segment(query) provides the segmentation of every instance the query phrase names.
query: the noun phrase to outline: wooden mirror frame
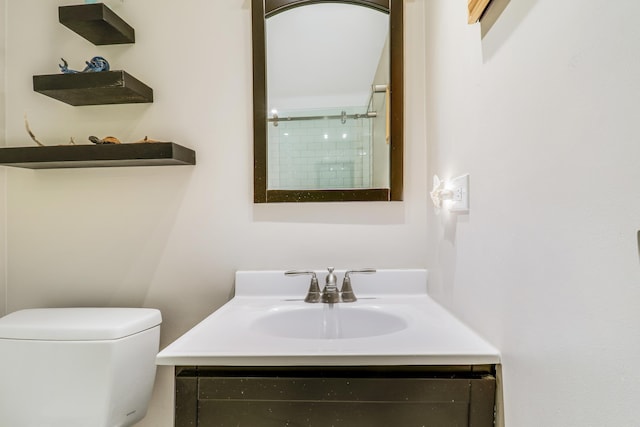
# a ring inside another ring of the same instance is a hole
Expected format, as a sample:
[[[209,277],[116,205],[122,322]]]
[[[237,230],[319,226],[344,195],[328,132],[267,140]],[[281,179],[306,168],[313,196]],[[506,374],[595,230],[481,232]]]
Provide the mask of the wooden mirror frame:
[[[268,150],[267,121],[266,48],[265,21],[269,17],[294,7],[320,3],[337,2],[330,0],[252,0],[253,81],[254,131],[254,203],[289,202],[329,202],[352,201],[401,201],[403,197],[403,149],[404,123],[403,112],[404,100],[403,25],[403,0],[352,0],[340,2],[369,7],[387,13],[390,17],[390,152],[390,188],[342,189],[300,190],[268,190],[267,185]]]

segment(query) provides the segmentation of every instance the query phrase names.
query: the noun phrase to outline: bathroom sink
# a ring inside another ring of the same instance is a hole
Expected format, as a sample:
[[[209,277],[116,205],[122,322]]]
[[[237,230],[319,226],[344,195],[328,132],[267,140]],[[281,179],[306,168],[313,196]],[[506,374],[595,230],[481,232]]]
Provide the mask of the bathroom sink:
[[[307,276],[286,277],[283,271],[240,271],[236,273],[235,294],[233,298],[160,352],[156,360],[159,365],[188,366],[298,366],[463,365],[500,363],[499,352],[427,295],[427,270],[409,270],[379,270],[374,274],[358,276],[351,281],[358,301],[332,304],[303,302],[310,282]],[[317,270],[321,282],[326,272]],[[336,270],[341,279],[346,273],[342,270]]]
[[[394,333],[407,328],[407,322],[399,316],[384,312],[380,307],[356,307],[345,304],[305,304],[301,307],[291,308],[274,308],[262,316],[258,317],[250,326],[254,331],[278,337],[305,339],[348,339],[378,336]]]

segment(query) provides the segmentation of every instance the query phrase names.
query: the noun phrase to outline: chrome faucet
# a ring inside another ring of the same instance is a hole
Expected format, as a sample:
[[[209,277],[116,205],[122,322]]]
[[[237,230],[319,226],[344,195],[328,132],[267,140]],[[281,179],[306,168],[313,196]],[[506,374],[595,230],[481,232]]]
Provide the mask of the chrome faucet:
[[[336,303],[340,302],[340,294],[337,285],[337,277],[333,272],[335,267],[329,267],[328,270],[329,273],[326,277],[325,282],[325,286],[322,292],[322,303]]]
[[[286,276],[307,275],[312,275],[310,286],[304,301],[310,303],[316,303],[320,302],[332,304],[341,302],[355,302],[357,299],[352,288],[350,274],[368,274],[375,273],[376,269],[370,268],[355,270],[348,270],[345,274],[341,289],[339,290],[337,286],[337,278],[334,272],[334,267],[328,267],[328,274],[325,279],[325,286],[321,292],[319,287],[316,273],[312,271],[300,270],[291,270],[284,273]]]

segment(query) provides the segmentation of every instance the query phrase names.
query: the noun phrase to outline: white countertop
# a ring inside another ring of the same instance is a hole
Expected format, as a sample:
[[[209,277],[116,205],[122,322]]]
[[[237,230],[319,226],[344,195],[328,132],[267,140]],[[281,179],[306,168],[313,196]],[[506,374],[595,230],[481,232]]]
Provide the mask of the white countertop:
[[[285,277],[282,271],[238,272],[236,276],[236,296],[223,306],[160,352],[156,360],[158,365],[193,366],[245,366],[406,365],[460,365],[501,363],[499,351],[448,312],[426,294],[427,270],[379,270],[375,275],[352,275],[352,283],[358,302],[336,304],[338,310],[382,311],[406,322],[406,327],[394,332],[377,335],[353,338],[294,338],[264,333],[259,326],[264,314],[294,310],[323,310],[327,304],[309,304],[302,302],[308,287],[309,277]],[[318,272],[319,285],[323,288],[325,272]],[[341,281],[344,272],[336,271]]]

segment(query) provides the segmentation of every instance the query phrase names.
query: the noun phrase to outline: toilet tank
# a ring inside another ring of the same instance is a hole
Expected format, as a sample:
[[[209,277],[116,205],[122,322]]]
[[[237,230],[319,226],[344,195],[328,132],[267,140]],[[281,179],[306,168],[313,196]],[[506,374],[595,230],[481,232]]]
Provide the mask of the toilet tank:
[[[122,427],[131,426],[145,416],[155,380],[155,357],[158,351],[161,316],[159,310],[138,308],[54,308],[21,310],[0,318],[0,426],[23,427]]]

